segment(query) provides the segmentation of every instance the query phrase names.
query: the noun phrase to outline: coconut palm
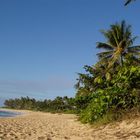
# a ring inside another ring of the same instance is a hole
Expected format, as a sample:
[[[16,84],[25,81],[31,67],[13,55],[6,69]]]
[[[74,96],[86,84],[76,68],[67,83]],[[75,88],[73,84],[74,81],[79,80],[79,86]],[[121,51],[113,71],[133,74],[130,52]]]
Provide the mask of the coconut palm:
[[[139,62],[140,50],[140,45],[134,46],[132,46],[136,38],[132,36],[131,27],[130,25],[126,25],[126,22],[124,21],[123,20],[120,24],[118,23],[115,24],[110,26],[110,29],[105,31],[104,29],[102,32],[102,33],[106,39],[107,40],[104,44],[104,42],[98,42],[97,44],[97,48],[101,49],[100,48],[105,50],[106,51],[97,54],[99,58],[99,63],[102,64],[108,64],[108,66],[109,68],[113,66],[115,64],[120,64],[122,66],[124,61],[128,55],[129,53],[129,56],[133,57],[133,60]]]

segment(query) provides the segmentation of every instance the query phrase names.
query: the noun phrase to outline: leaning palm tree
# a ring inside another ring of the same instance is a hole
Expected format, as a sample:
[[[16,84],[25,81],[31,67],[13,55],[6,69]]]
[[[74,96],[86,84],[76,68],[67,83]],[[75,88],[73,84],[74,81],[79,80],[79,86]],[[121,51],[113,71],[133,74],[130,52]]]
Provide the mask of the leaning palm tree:
[[[123,20],[120,24],[118,23],[115,24],[110,26],[110,29],[106,31],[103,30],[102,33],[106,39],[108,41],[104,42],[106,43],[100,42],[97,43],[97,48],[100,48],[105,50],[106,51],[97,54],[99,58],[99,63],[102,64],[107,64],[109,68],[113,66],[115,64],[120,64],[122,67],[123,63],[128,55],[132,57],[134,61],[138,61],[139,63],[140,49],[140,45],[134,46],[132,46],[136,38],[132,36],[131,27],[130,25],[126,25],[126,22],[124,21]]]

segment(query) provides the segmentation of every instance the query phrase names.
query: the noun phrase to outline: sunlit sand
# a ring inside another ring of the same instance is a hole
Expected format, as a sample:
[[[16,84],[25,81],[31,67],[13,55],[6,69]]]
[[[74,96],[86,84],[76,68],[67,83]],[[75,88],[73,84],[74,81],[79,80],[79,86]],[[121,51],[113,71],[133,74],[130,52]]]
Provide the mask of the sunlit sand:
[[[64,140],[68,139],[73,140],[116,140],[125,139],[129,140],[134,139],[140,139],[140,123],[139,119],[133,120],[132,122],[128,121],[124,121],[120,123],[119,122],[113,125],[109,125],[100,127],[96,129],[89,125],[81,124],[78,120],[77,122],[77,118],[75,115],[65,114],[56,114],[37,112],[26,111],[22,111],[20,112],[27,113],[22,115],[11,118],[0,118],[0,140]]]

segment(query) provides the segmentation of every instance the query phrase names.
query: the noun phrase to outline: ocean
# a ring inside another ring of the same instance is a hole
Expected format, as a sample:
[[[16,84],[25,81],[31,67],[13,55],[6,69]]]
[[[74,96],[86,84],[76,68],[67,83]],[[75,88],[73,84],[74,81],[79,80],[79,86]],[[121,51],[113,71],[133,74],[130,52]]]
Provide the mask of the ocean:
[[[19,115],[21,113],[18,113],[10,111],[6,111],[0,110],[0,117],[13,117]]]

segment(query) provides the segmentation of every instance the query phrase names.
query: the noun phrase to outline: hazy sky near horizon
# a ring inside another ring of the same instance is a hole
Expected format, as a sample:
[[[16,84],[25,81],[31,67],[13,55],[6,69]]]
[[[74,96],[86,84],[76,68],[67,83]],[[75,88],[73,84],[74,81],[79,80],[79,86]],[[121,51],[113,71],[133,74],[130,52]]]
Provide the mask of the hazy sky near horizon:
[[[74,96],[75,94],[74,86],[77,76],[76,72],[83,72],[83,67],[85,64],[90,65],[95,64],[97,60],[96,53],[100,51],[96,49],[96,42],[100,41],[104,41],[104,39],[100,32],[100,29],[105,29],[109,28],[109,25],[122,20],[125,20],[132,25],[133,29],[135,35],[140,36],[140,16],[139,14],[140,4],[139,0],[125,7],[123,5],[125,0],[1,0],[0,3],[0,66],[1,64],[0,73],[0,100],[24,96],[34,97],[40,99],[49,98],[53,98],[57,96]],[[140,43],[139,39],[136,43]]]

